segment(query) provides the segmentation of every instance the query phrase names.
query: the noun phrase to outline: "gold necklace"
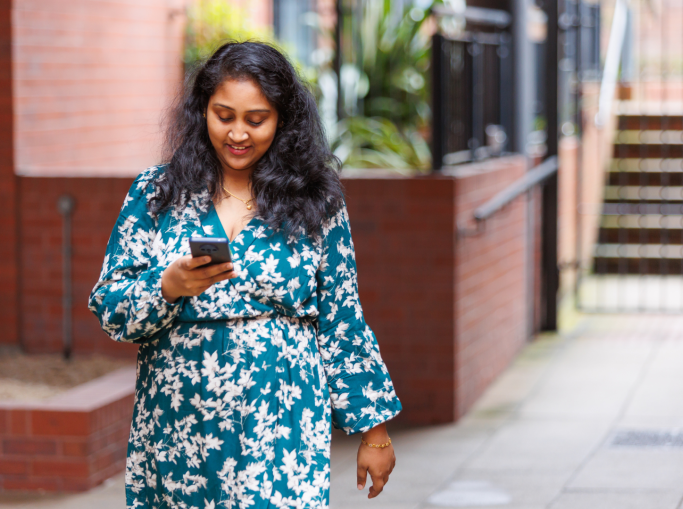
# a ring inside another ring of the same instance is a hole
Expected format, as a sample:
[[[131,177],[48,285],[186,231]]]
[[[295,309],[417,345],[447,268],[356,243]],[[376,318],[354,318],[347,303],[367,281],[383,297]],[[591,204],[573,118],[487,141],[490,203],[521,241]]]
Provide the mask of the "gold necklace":
[[[234,197],[239,200],[243,202],[246,206],[247,210],[251,210],[253,206],[249,203],[255,199],[253,197],[246,201],[237,196],[232,193],[223,185],[222,187],[225,192],[230,196]]]

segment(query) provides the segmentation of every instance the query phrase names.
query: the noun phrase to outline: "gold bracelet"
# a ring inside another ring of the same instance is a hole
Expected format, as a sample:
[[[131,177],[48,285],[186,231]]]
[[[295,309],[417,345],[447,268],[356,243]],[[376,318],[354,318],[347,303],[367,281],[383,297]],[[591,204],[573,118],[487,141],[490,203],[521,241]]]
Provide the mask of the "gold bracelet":
[[[391,445],[391,438],[389,438],[387,443],[381,444],[373,444],[367,443],[362,437],[361,439],[361,443],[368,446],[372,448],[380,448],[382,449]]]

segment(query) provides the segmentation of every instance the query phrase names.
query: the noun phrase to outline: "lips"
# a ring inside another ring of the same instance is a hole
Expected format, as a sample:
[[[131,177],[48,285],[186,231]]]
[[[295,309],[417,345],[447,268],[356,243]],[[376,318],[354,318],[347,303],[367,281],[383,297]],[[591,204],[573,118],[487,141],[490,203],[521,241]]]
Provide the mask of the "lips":
[[[251,146],[246,146],[236,145],[226,144],[226,145],[232,154],[237,155],[244,155],[250,150]]]

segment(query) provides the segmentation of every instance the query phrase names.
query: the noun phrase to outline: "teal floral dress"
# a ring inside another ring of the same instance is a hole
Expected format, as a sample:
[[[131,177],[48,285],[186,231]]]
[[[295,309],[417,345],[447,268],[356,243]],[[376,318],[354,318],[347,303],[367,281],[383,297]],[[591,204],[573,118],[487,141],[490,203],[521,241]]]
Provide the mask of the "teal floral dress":
[[[191,196],[188,205],[153,217],[147,203],[154,194],[154,179],[163,178],[163,166],[144,171],[133,183],[111,235],[99,281],[90,296],[89,305],[112,340],[140,344],[133,420],[129,442],[125,481],[127,508],[298,508],[327,508],[329,499],[331,424],[350,434],[365,431],[396,416],[401,408],[373,333],[365,322],[358,295],[355,256],[345,206],[323,223],[319,236],[291,235],[270,228],[256,215],[230,244],[238,277],[214,285],[198,297],[185,297],[170,305],[161,296],[161,274],[168,265],[189,252],[189,236],[226,236],[208,193]]]

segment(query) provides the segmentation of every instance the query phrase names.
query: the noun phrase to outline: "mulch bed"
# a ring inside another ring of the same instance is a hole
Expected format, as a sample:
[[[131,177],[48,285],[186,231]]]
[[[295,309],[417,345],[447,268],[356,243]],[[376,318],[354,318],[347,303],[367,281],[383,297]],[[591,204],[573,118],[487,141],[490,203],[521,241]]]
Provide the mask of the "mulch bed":
[[[38,355],[28,355],[13,349],[8,350],[0,350],[0,401],[14,400],[27,401],[43,400],[121,368],[135,364],[129,360],[114,359],[98,355],[87,357],[77,357],[66,361],[60,354]]]

